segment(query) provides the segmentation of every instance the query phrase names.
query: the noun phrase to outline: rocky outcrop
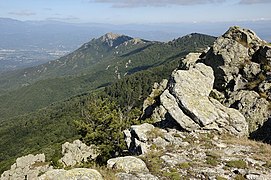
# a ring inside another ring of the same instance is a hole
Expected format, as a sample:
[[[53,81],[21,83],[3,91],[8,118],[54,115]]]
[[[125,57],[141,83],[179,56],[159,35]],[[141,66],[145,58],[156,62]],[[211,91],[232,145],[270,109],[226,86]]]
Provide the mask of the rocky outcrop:
[[[270,72],[271,68],[271,47],[267,45],[267,43],[259,38],[253,31],[237,27],[231,27],[227,32],[216,40],[213,46],[200,61],[211,67],[214,71],[215,79],[214,84],[214,88],[224,94],[224,99],[220,99],[220,102],[229,107],[233,107],[241,112],[244,116],[249,124],[249,133],[253,132],[263,125],[263,123],[270,117],[270,110],[268,107],[270,103],[270,80],[271,76]]]
[[[107,162],[107,166],[109,169],[113,169],[119,172],[119,173],[116,174],[116,177],[120,180],[128,180],[126,179],[133,180],[157,180],[159,179],[155,176],[149,173],[149,170],[146,165],[144,161],[136,157],[130,156],[124,156],[126,157],[121,157],[110,159]]]
[[[143,103],[143,113],[142,117],[144,120],[144,118],[149,116],[151,115],[153,110],[153,106],[152,105],[156,103],[157,99],[158,96],[165,90],[167,86],[168,80],[164,79],[159,83],[154,83],[154,85],[151,93],[148,97],[148,98],[145,99]]]
[[[55,179],[64,180],[103,180],[103,178],[101,174],[96,170],[92,169],[80,168],[76,168],[69,170],[59,169],[55,169],[47,172],[39,177],[38,180],[57,180]]]
[[[157,128],[150,124],[145,123],[141,125],[133,125],[128,131],[128,129],[124,131],[125,137],[125,139],[129,152],[139,155],[141,154],[145,154],[151,151],[155,147],[161,149],[165,149],[170,145],[178,147],[184,147],[188,145],[188,144],[183,142],[180,137],[184,137],[183,136],[180,131],[179,131],[175,129],[166,129],[168,130]]]
[[[110,179],[117,178],[121,180],[129,179],[133,180],[184,179],[271,179],[271,159],[270,155],[271,149],[269,145],[248,140],[246,136],[251,132],[255,139],[270,141],[271,118],[267,121],[270,109],[271,92],[271,52],[270,48],[251,31],[233,26],[223,36],[219,37],[212,48],[201,54],[192,52],[183,59],[178,69],[173,72],[169,80],[163,80],[160,84],[156,83],[150,96],[144,103],[144,112],[143,119],[150,117],[155,120],[153,124],[146,123],[139,125],[134,125],[124,131],[126,144],[130,152],[139,156],[135,157],[131,156],[119,157],[108,160],[106,172],[110,172]],[[1,175],[1,179],[38,179],[42,180],[59,179],[103,179],[103,177],[97,170],[84,168],[77,168],[69,170],[59,169],[53,169],[45,161],[45,156],[41,154],[36,156],[30,155],[17,159],[10,169]],[[63,157],[60,161],[64,166],[69,168],[89,160],[95,159],[98,155],[93,146],[88,146],[77,140],[72,143],[66,143],[62,145],[62,151]],[[120,38],[112,34],[108,34],[104,42],[113,47],[111,40]],[[104,173],[104,169],[100,172]]]
[[[255,52],[261,48],[259,47],[266,43],[260,39],[253,31],[236,27],[231,27],[227,32],[216,40],[212,48],[208,52],[204,61],[204,63],[212,67],[214,71],[215,75],[215,80],[214,87],[221,91],[226,90],[228,87],[237,82],[238,75],[240,74],[242,70],[246,65],[250,65],[250,63]]]
[[[12,165],[10,170],[4,172],[1,176],[1,180],[20,179],[37,179],[38,175],[52,169],[52,167],[50,167],[48,163],[45,162],[45,155],[43,154],[39,154],[35,155],[29,154],[29,155],[18,158],[14,164]]]
[[[173,72],[167,88],[160,96],[160,103],[153,111],[154,113],[152,117],[157,119],[157,121],[172,119],[178,123],[181,128],[187,131],[193,131],[199,129],[206,129],[210,130],[225,131],[239,136],[248,135],[248,126],[242,114],[237,111],[237,110],[225,107],[216,100],[209,97],[213,87],[214,77],[212,68],[200,63],[199,63],[187,70],[177,70]],[[160,114],[156,112],[163,112]]]
[[[45,155],[41,154],[35,155],[29,154],[29,155],[21,157],[17,159],[15,164],[12,165],[10,170],[4,172],[1,176],[1,180],[20,179],[35,179],[46,180],[65,179],[69,180],[76,179],[84,179],[99,180],[103,179],[100,173],[96,170],[80,168],[74,169],[67,171],[63,169],[53,169],[53,167],[49,165],[49,162],[45,162]],[[70,167],[80,163],[89,161],[95,159],[98,155],[94,147],[92,146],[88,146],[83,143],[79,140],[76,140],[72,143],[67,142],[62,145],[62,151],[63,157],[59,160],[63,165],[64,167],[68,166]]]
[[[69,166],[73,166],[77,164],[78,163],[86,162],[92,160],[94,160],[98,155],[97,151],[94,146],[88,146],[80,141],[81,140],[76,140],[71,143],[67,142],[62,145],[62,153],[63,157],[59,160],[63,165],[64,167]]]
[[[147,152],[148,148],[148,144],[146,143],[148,140],[148,135],[154,128],[154,126],[150,124],[146,123],[145,123],[141,125],[135,125],[131,126],[130,130],[125,130],[124,132],[125,136],[125,140],[129,151],[135,154],[143,154]]]
[[[110,159],[107,162],[107,167],[110,169],[114,169],[126,172],[127,173],[136,173],[149,172],[149,171],[145,163],[140,159],[133,156],[127,156],[125,157],[121,157]]]
[[[203,53],[188,53],[190,54],[186,55],[186,57],[181,60],[180,65],[179,64],[180,69],[187,70],[191,67],[195,65],[198,60],[200,60],[201,54]]]
[[[259,94],[257,92],[253,91],[241,90],[242,91],[238,91],[231,93],[231,95],[227,100],[228,107],[229,106],[234,107],[234,108],[239,110],[242,114],[244,114],[249,125],[249,131],[252,132],[256,131],[256,130],[262,126],[264,122],[268,119],[269,115],[269,104],[270,104],[265,98],[261,98]]]

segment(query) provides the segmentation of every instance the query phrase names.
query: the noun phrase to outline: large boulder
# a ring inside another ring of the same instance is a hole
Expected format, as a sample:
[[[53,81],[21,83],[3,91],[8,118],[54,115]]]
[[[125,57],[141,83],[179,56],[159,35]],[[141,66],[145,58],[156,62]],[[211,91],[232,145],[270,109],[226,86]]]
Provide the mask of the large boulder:
[[[50,167],[48,163],[45,162],[45,155],[43,154],[36,154],[38,155],[29,154],[29,155],[18,158],[14,164],[12,165],[10,170],[4,172],[1,176],[1,180],[20,179],[37,179],[38,175],[41,173],[43,173],[53,168],[51,167]]]
[[[96,170],[92,169],[80,168],[77,168],[69,170],[60,169],[56,169],[49,171],[37,178],[34,179],[43,180],[57,180],[55,179],[64,180],[103,180],[103,178],[101,174]]]
[[[168,88],[160,95],[160,105],[156,107],[160,110],[162,105],[165,112],[159,116],[155,115],[151,118],[160,118],[160,121],[172,119],[179,124],[180,127],[187,131],[193,131],[199,129],[205,129],[221,131],[226,131],[232,134],[240,136],[247,135],[248,133],[248,126],[244,117],[241,113],[234,109],[228,108],[224,106],[219,102],[209,97],[213,87],[214,77],[212,68],[200,63],[199,63],[187,70],[177,70],[172,73],[171,78],[168,84]]]
[[[67,142],[63,144],[62,145],[62,153],[63,157],[59,160],[63,165],[64,167],[69,166],[73,166],[77,164],[78,163],[89,161],[95,159],[98,155],[95,146],[88,146],[80,141],[81,140],[76,140],[71,143]]]
[[[250,30],[237,27],[231,27],[226,33],[218,38],[215,42],[213,46],[208,52],[205,58],[204,63],[212,67],[214,71],[215,75],[215,80],[214,87],[219,90],[224,90],[233,85],[236,81],[236,79],[241,72],[240,72],[246,65],[251,63],[254,53],[259,50],[262,45],[267,43],[259,38],[254,32]]]
[[[145,163],[140,159],[133,156],[127,156],[125,157],[121,157],[110,159],[107,162],[107,167],[110,169],[114,169],[126,172],[127,173],[138,173],[149,172],[149,171]]]

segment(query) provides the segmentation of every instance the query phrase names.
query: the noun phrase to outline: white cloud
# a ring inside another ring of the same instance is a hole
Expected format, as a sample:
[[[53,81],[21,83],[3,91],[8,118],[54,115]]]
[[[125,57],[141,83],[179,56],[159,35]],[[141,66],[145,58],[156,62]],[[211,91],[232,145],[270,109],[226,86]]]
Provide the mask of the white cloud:
[[[271,1],[269,0],[241,0],[240,3],[241,4],[253,4],[266,3],[270,3]]]
[[[191,5],[217,3],[224,2],[227,0],[117,0],[119,1],[111,0],[90,0],[90,2],[103,3],[108,3],[112,4],[113,7],[121,8],[130,7],[128,8],[137,7],[143,7],[150,6],[157,7],[161,6],[178,5],[182,6],[187,5]]]
[[[32,16],[36,15],[36,13],[28,10],[23,10],[21,11],[9,12],[10,15],[21,16]]]
[[[72,16],[68,16],[66,17],[52,17],[46,18],[46,20],[59,21],[65,21],[70,22],[80,20],[80,18]],[[57,14],[57,16],[61,15],[59,14]]]

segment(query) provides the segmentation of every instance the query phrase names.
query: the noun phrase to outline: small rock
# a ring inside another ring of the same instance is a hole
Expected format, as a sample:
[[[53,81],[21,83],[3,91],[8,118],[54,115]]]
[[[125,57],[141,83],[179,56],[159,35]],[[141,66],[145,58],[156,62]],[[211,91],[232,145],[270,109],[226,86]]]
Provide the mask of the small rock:
[[[246,179],[251,180],[260,180],[260,177],[261,175],[257,173],[249,173],[251,174],[246,174],[245,177]]]
[[[164,139],[160,137],[153,139],[153,144],[154,144],[158,147],[164,148],[165,150],[166,146],[167,146],[171,143],[168,142]]]

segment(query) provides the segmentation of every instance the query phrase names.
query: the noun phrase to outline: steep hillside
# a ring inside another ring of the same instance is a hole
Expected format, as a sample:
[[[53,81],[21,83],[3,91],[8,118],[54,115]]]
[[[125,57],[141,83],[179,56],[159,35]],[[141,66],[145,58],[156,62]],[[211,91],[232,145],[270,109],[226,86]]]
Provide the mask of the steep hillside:
[[[115,81],[133,73],[144,70],[177,60],[191,51],[200,51],[211,45],[215,39],[214,37],[200,34],[192,34],[167,43],[151,42],[139,39],[134,39],[127,36],[109,33],[99,38],[93,40],[84,45],[74,52],[60,59],[35,67],[13,72],[6,73],[0,76],[0,94],[2,90],[0,98],[0,121],[9,117],[27,113],[46,106],[51,103],[63,100],[68,97],[105,86]]]

